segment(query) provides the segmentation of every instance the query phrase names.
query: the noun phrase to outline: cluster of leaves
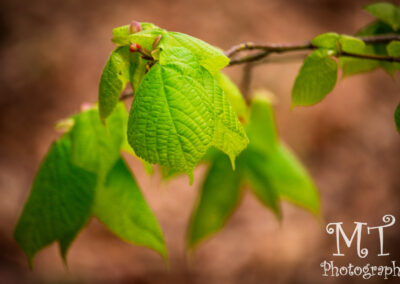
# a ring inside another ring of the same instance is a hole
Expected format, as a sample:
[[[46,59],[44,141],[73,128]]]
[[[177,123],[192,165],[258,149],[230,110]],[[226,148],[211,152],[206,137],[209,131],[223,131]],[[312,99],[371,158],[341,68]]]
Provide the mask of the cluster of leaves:
[[[37,252],[54,241],[59,243],[60,251],[64,259],[71,243],[93,215],[115,234],[126,241],[141,245],[147,246],[159,252],[164,257],[168,257],[163,238],[162,232],[155,217],[146,202],[132,174],[121,156],[121,152],[126,146],[126,128],[128,116],[124,104],[120,103],[106,121],[107,128],[101,123],[98,108],[92,108],[72,117],[72,128],[51,146],[47,155],[44,159],[36,176],[31,193],[21,215],[15,231],[15,238],[26,254],[31,265],[34,257]]]
[[[280,218],[279,200],[285,198],[317,214],[319,210],[318,196],[314,185],[305,170],[286,146],[279,142],[276,132],[272,108],[268,100],[256,97],[250,107],[246,105],[240,92],[231,80],[219,71],[230,62],[221,51],[200,40],[184,34],[167,31],[147,23],[135,24],[113,29],[113,40],[118,46],[111,54],[104,69],[99,85],[99,105],[84,111],[67,120],[69,128],[65,134],[52,145],[39,170],[15,231],[15,238],[28,257],[31,264],[36,253],[54,241],[58,242],[64,259],[71,243],[92,216],[98,218],[105,226],[122,239],[135,244],[146,246],[156,251],[166,258],[167,252],[160,227],[121,155],[122,149],[134,155],[143,161],[148,169],[153,164],[160,164],[165,177],[185,172],[193,180],[193,168],[201,161],[206,161],[211,165],[199,194],[199,202],[193,214],[188,235],[188,247],[192,247],[200,240],[221,228],[240,199],[241,186],[248,184],[257,197]],[[135,94],[129,115],[124,104],[120,102],[120,96],[129,82]],[[239,120],[245,122],[245,128]]]
[[[32,190],[15,230],[15,238],[28,257],[31,264],[36,253],[50,243],[58,242],[64,259],[71,243],[93,215],[116,235],[129,242],[149,247],[167,258],[167,251],[160,226],[146,202],[134,177],[121,156],[123,150],[142,160],[149,170],[152,164],[160,164],[164,178],[183,173],[193,182],[193,169],[202,161],[208,162],[209,167],[199,192],[199,198],[188,227],[187,247],[192,248],[200,241],[221,229],[239,202],[244,188],[249,188],[254,195],[280,219],[280,200],[285,199],[306,209],[315,214],[319,214],[319,203],[317,191],[306,171],[290,150],[278,139],[271,102],[264,96],[256,93],[247,106],[237,86],[220,70],[229,64],[229,59],[218,49],[200,40],[184,34],[164,30],[152,24],[135,22],[113,30],[113,41],[117,46],[108,59],[100,80],[99,91],[99,105],[88,109],[68,119],[68,131],[51,146],[34,181]],[[311,43],[314,50],[305,60],[296,79],[292,93],[293,105],[312,105],[322,100],[334,87],[337,81],[338,63],[332,57],[338,57],[344,76],[369,71],[381,67],[392,76],[400,65],[394,63],[345,56],[353,54],[400,57],[400,41],[382,44],[367,44],[358,38],[334,33],[325,33],[314,38]],[[356,34],[362,36],[400,33],[400,8],[388,3],[377,3],[365,8],[378,19]],[[129,115],[120,98],[128,83],[131,87],[134,95]],[[400,132],[400,104],[394,114]]]
[[[299,72],[292,90],[292,101],[294,106],[300,105],[302,106],[313,105],[323,100],[326,95],[332,91],[337,81],[338,63],[332,57],[339,57],[339,63],[345,77],[356,74],[371,71],[377,68],[383,68],[389,75],[394,76],[396,70],[400,70],[400,64],[383,61],[367,59],[361,59],[345,55],[347,54],[356,54],[386,56],[400,57],[400,41],[393,41],[389,43],[374,43],[368,44],[356,37],[360,37],[393,34],[400,34],[400,7],[389,3],[377,3],[369,5],[364,9],[376,17],[376,20],[359,31],[355,37],[333,33],[328,33],[322,34],[314,38],[311,43],[317,49],[305,59],[304,63]],[[395,119],[396,125],[400,130],[400,122],[398,113],[400,112],[400,103],[396,112]]]

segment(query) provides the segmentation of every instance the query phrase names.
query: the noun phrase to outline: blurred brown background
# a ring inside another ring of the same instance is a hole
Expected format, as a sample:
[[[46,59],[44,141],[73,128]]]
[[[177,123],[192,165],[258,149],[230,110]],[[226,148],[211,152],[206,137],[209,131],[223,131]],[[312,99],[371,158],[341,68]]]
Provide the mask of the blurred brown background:
[[[166,183],[147,176],[139,163],[130,158],[131,165],[148,200],[162,226],[170,253],[170,267],[168,271],[160,257],[150,250],[129,245],[114,237],[95,220],[81,233],[69,252],[69,270],[64,267],[55,245],[45,249],[37,256],[34,271],[29,271],[26,259],[12,238],[12,232],[40,162],[52,140],[59,136],[54,130],[55,122],[79,110],[81,103],[96,101],[98,81],[107,57],[113,47],[110,41],[112,28],[134,20],[152,22],[164,28],[190,34],[225,49],[232,45],[245,41],[290,43],[307,40],[320,33],[331,31],[352,34],[373,19],[361,8],[372,1],[304,0],[265,1],[261,0],[145,1],[61,1],[41,0],[31,1],[8,0],[0,2],[0,134],[0,283],[325,283],[364,282],[359,279],[321,277],[320,262],[333,259],[337,264],[358,263],[388,264],[392,260],[400,261],[400,138],[393,123],[393,112],[400,99],[398,75],[392,78],[380,70],[342,80],[323,102],[313,107],[290,109],[290,90],[301,62],[278,64],[272,63],[256,67],[251,88],[266,87],[277,95],[278,103],[276,107],[278,127],[283,138],[294,149],[309,169],[320,191],[324,221],[320,222],[305,211],[285,203],[282,225],[248,193],[224,230],[205,243],[191,256],[185,256],[184,247],[185,229],[197,195],[197,190],[204,168],[197,170],[194,187],[189,187],[185,176]],[[371,253],[364,261],[357,258],[352,248],[345,257],[332,257],[335,247],[335,240],[324,231],[326,222],[344,221],[350,231],[353,221],[364,221],[374,225],[382,224],[382,215],[392,213],[398,220],[395,226],[385,232],[385,247],[392,254],[388,257],[377,257],[378,243],[376,237],[364,235],[363,242]],[[242,67],[232,67],[227,71],[236,82],[240,82]],[[382,279],[376,278],[367,282],[380,283]]]

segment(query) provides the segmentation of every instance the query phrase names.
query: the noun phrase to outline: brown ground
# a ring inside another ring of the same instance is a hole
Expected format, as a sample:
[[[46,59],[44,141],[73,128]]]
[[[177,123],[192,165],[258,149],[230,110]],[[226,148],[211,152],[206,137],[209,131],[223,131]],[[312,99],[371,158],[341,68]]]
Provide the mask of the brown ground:
[[[0,283],[45,282],[50,283],[272,283],[340,283],[347,279],[322,279],[319,265],[322,260],[330,258],[335,246],[333,238],[325,233],[324,226],[307,213],[288,204],[284,205],[284,219],[281,225],[251,196],[247,195],[223,231],[201,246],[192,257],[185,259],[184,235],[190,212],[195,200],[202,169],[197,170],[195,186],[189,188],[186,178],[179,178],[168,183],[149,178],[138,162],[131,160],[132,167],[163,228],[170,253],[170,267],[168,272],[159,256],[149,250],[129,245],[115,238],[96,221],[92,221],[73,245],[69,255],[69,270],[64,269],[55,244],[38,255],[34,272],[29,271],[24,255],[12,238],[12,231],[27,196],[36,170],[51,141],[58,136],[53,129],[55,121],[77,111],[82,103],[96,101],[99,75],[112,46],[109,40],[112,28],[135,20],[152,22],[167,29],[188,33],[223,48],[248,40],[260,42],[301,42],[323,32],[332,31],[351,34],[372,19],[362,8],[368,1],[305,0],[265,1],[259,0],[147,1],[56,1],[44,0],[30,1],[11,0],[0,3],[0,83],[1,87],[0,110]],[[365,221],[380,225],[383,214],[392,213],[400,219],[400,137],[394,128],[393,113],[399,99],[400,86],[396,80],[379,71],[342,80],[331,94],[318,106],[290,110],[290,90],[300,63],[268,64],[256,68],[252,88],[266,87],[275,93],[278,99],[277,112],[279,130],[286,142],[294,148],[311,172],[320,190],[324,221]],[[333,258],[336,262],[385,263],[400,258],[399,239],[400,223],[385,234],[385,245],[391,257],[376,257],[377,239],[363,239],[372,252],[364,262],[352,254],[342,258]],[[227,72],[239,83],[241,67],[234,67]]]

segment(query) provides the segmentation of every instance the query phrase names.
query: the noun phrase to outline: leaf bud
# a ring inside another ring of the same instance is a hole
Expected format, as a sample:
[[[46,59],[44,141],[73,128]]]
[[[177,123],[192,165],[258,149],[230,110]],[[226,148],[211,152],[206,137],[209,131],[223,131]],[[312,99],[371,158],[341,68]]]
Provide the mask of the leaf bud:
[[[133,34],[142,30],[142,28],[139,22],[135,21],[132,21],[131,25],[129,27],[129,31],[132,35]]]
[[[152,45],[152,48],[155,49],[158,45],[162,37],[162,35],[158,35],[155,39]]]
[[[130,52],[134,53],[135,52],[141,48],[141,46],[137,43],[132,43],[129,48]]]

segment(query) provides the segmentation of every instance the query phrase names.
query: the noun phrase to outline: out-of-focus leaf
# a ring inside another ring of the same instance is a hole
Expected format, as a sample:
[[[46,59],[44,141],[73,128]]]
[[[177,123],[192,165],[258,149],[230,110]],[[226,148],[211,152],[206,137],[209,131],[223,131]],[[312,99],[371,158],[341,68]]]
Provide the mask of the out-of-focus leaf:
[[[126,139],[127,115],[126,109],[123,103],[120,103],[112,114],[108,117],[106,126],[101,123],[97,109],[91,109],[81,113],[74,118],[75,122],[70,134],[72,142],[71,157],[74,164],[93,172],[97,173],[101,176],[105,175],[119,158],[120,154],[121,146]]]
[[[397,129],[400,134],[400,104],[399,104],[396,109],[394,115],[394,119],[396,126]]]
[[[63,138],[53,144],[43,162],[35,179],[31,193],[16,227],[14,237],[26,254],[31,265],[35,254],[44,247],[55,241],[63,239],[66,240],[65,251],[76,232],[80,230],[89,219],[94,198],[97,179],[96,175],[71,163],[70,158],[70,142],[69,138],[66,134]]]
[[[298,74],[292,90],[292,106],[306,106],[315,104],[321,101],[326,95],[332,91],[336,83],[337,77],[337,62],[331,58],[326,50],[316,50],[306,58]]]
[[[363,41],[357,38],[351,36],[345,35],[341,35],[338,40],[342,51],[347,52],[359,54],[365,52],[366,45],[365,44]]]
[[[313,45],[314,46],[321,48],[323,48],[335,50],[337,49],[337,42],[339,38],[339,34],[330,32],[328,33],[321,34],[313,38],[311,42]]]
[[[392,41],[392,42],[388,44],[387,49],[388,55],[395,57],[399,57],[400,59],[400,41]],[[395,63],[393,64],[397,67],[396,68],[400,70],[400,63]]]
[[[192,216],[188,234],[188,247],[192,248],[200,241],[211,234],[221,229],[237,205],[240,199],[240,190],[241,172],[240,157],[238,158],[236,171],[232,170],[229,160],[226,156],[220,154],[213,162],[204,180],[200,193],[200,199]]]
[[[122,159],[119,159],[107,176],[103,184],[98,188],[93,211],[94,215],[107,227],[120,238],[131,243],[148,247],[158,252],[166,259],[167,253],[161,229],[151,210],[147,204],[135,180]]]
[[[369,5],[364,9],[369,12],[376,17],[376,18],[389,25],[396,31],[400,28],[400,9],[399,7],[392,4],[390,3],[383,2],[379,3],[374,3]]]

